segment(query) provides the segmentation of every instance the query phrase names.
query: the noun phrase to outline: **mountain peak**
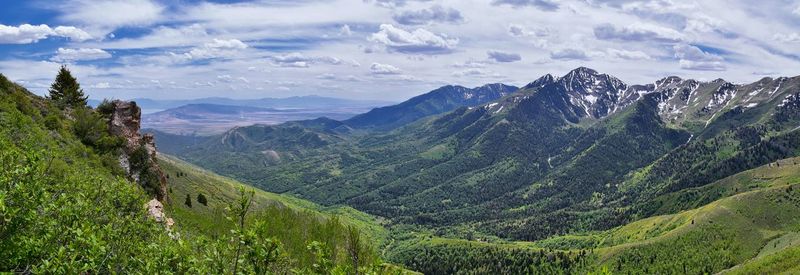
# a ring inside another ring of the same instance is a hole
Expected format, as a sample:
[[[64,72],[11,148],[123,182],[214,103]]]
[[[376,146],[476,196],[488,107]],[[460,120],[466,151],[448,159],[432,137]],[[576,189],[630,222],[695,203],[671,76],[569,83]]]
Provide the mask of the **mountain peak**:
[[[523,89],[538,88],[554,83],[558,80],[551,74],[547,74],[537,79],[523,87]]]
[[[585,77],[601,75],[596,70],[586,67],[579,67],[575,69],[574,69],[564,76],[564,78],[575,77],[585,78]]]

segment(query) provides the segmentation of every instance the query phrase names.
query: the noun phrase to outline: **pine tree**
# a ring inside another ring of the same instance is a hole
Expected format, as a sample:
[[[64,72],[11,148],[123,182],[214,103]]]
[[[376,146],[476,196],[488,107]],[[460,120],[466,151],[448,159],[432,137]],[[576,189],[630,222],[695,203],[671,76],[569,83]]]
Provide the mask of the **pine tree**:
[[[83,91],[80,86],[75,77],[73,77],[65,65],[62,65],[56,78],[54,83],[51,86],[49,90],[49,98],[61,106],[66,107],[77,108],[86,106],[88,97],[84,95]]]
[[[189,194],[187,194],[185,200],[185,205],[190,208],[192,208],[192,203],[191,198]]]

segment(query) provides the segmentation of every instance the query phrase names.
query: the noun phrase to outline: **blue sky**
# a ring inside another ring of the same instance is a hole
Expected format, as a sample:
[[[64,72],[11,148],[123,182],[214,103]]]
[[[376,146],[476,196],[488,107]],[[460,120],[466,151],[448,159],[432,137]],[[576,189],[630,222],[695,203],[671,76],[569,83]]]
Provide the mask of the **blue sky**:
[[[706,80],[721,78],[741,84],[767,77],[800,75],[800,1],[737,1],[733,0],[679,1],[659,0],[637,1],[605,0],[282,0],[243,1],[157,0],[76,0],[54,1],[8,1],[0,12],[0,73],[43,95],[61,64],[68,64],[91,98],[194,98],[216,96],[239,98],[284,97],[310,94],[359,99],[402,100],[446,84],[473,86],[497,82],[522,85],[546,73],[563,74],[577,66],[587,66],[616,76],[629,83],[642,84],[670,75]]]

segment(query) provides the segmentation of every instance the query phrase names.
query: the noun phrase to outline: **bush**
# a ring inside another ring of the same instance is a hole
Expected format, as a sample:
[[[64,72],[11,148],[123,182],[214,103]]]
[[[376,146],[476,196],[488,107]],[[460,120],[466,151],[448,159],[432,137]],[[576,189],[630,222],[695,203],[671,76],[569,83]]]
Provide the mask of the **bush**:
[[[115,150],[119,148],[124,144],[124,140],[120,137],[110,136],[108,129],[107,121],[95,112],[87,108],[78,108],[73,113],[75,120],[72,127],[74,133],[81,142],[95,149],[100,152],[107,152]]]
[[[205,196],[201,193],[200,192],[197,196],[197,201],[205,206],[207,206],[207,200]]]
[[[110,119],[113,113],[114,109],[113,105],[111,103],[108,99],[104,99],[96,108],[96,112],[106,119]]]

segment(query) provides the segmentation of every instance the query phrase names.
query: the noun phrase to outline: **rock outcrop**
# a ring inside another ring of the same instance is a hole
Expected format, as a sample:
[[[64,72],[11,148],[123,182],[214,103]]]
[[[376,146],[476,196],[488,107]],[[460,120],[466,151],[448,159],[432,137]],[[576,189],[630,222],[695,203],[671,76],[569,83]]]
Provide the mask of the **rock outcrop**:
[[[153,136],[150,134],[141,135],[140,131],[141,125],[141,109],[137,106],[135,102],[129,101],[115,100],[111,102],[111,112],[109,122],[109,130],[112,135],[123,138],[126,142],[119,158],[120,164],[130,178],[142,186],[160,201],[165,201],[167,197],[166,177],[158,164],[156,156],[157,152]]]

